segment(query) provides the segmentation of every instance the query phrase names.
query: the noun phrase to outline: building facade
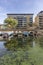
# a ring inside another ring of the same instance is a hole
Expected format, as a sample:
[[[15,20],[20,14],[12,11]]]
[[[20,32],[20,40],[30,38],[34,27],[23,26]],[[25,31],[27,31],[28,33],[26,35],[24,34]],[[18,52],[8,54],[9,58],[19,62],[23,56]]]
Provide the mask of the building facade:
[[[33,14],[7,14],[7,16],[15,19],[18,21],[18,25],[17,25],[16,29],[21,30],[28,30],[30,26],[31,27],[32,27],[33,19]]]
[[[38,25],[39,29],[43,29],[43,11],[42,11],[38,13],[35,19],[35,21]]]

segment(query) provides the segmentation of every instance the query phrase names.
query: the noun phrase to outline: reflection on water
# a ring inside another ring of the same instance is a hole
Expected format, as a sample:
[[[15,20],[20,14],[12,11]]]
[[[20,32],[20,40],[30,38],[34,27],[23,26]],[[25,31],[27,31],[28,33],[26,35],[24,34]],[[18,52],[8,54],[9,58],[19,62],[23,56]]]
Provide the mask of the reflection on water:
[[[15,50],[15,47],[17,50],[20,46],[21,49],[25,48],[24,49],[31,47],[36,47],[34,46],[38,47],[36,46],[43,48],[43,38],[37,38],[39,39],[34,38],[36,39],[32,38],[21,38],[19,39],[11,40],[11,42],[4,43],[6,42],[4,41],[0,41],[0,52],[10,50]]]
[[[35,47],[35,41],[33,41],[33,47]]]
[[[6,49],[4,45],[5,41],[0,41],[0,56],[2,56],[6,50]]]
[[[0,41],[0,50],[3,49],[5,49],[4,45],[5,41]]]
[[[41,38],[26,38],[14,39],[10,40],[12,41],[7,41],[7,43],[1,42],[0,43],[0,51],[6,50],[5,51],[5,52],[0,53],[1,54],[7,52],[8,52],[9,49],[9,53],[6,53],[5,57],[3,54],[3,58],[2,56],[0,60],[0,65],[11,65],[9,64],[14,65],[43,65],[43,37],[39,37]],[[8,49],[8,50],[7,51],[7,49]],[[11,52],[10,53],[10,51],[11,51]]]

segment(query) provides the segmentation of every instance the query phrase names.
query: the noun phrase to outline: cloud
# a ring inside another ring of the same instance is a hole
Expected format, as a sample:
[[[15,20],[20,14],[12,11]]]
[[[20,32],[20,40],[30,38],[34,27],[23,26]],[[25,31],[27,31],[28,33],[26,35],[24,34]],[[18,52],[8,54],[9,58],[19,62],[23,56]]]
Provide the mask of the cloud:
[[[34,7],[33,13],[34,11],[34,19],[35,19],[36,15],[41,11],[43,11],[43,0],[35,0],[34,2],[34,6],[33,9]],[[35,21],[35,20],[34,20],[34,21]]]
[[[7,12],[31,12],[29,11],[33,10],[34,2],[33,1],[35,0],[31,1],[33,0],[3,0],[5,1],[1,0],[0,3],[5,9],[6,7]],[[32,7],[31,8],[31,6],[32,6]]]
[[[41,11],[42,9],[43,11],[43,0],[0,0],[0,22],[1,24],[6,17],[7,17],[6,14],[9,13],[34,13],[34,18],[37,14],[37,13]]]
[[[43,10],[43,0],[35,0],[34,8],[34,12],[37,13],[42,10]]]
[[[0,6],[0,23],[1,25],[6,17],[6,12],[4,8]]]

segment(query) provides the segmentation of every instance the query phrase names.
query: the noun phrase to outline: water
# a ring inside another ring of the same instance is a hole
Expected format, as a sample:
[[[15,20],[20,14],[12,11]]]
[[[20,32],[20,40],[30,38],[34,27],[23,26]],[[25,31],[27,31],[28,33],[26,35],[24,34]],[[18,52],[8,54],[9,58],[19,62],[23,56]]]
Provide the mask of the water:
[[[17,39],[19,40],[16,39],[15,41],[19,41],[18,42],[20,46],[19,47],[24,46],[24,49],[26,49],[26,47],[30,46],[28,47],[33,48],[39,46],[37,47],[42,48],[43,46],[43,40],[42,42],[33,38],[31,39],[30,37],[30,40],[26,40],[29,38],[25,38],[21,39]],[[13,48],[11,43],[9,44],[8,42],[6,45],[6,41],[0,41],[0,54],[7,52],[12,49],[13,51],[14,49],[14,47]],[[14,43],[12,44],[14,45]],[[40,45],[40,43],[41,43],[41,44]],[[22,45],[20,45],[20,44],[21,44]],[[21,47],[21,49],[22,49],[22,48]]]
[[[4,55],[4,54],[6,51],[6,49],[4,45],[5,41],[0,41],[0,56]]]
[[[0,50],[5,50],[5,49],[4,45],[5,41],[0,41]]]
[[[9,43],[9,42],[5,44],[4,45],[5,41],[0,41],[0,55],[1,53],[0,57],[1,55],[0,64],[3,63],[3,65],[5,64],[6,65],[11,65],[9,64],[14,65],[43,65],[43,37],[39,37],[41,38],[28,38],[16,39],[10,40],[13,41]],[[8,60],[9,60],[9,61],[8,62]]]

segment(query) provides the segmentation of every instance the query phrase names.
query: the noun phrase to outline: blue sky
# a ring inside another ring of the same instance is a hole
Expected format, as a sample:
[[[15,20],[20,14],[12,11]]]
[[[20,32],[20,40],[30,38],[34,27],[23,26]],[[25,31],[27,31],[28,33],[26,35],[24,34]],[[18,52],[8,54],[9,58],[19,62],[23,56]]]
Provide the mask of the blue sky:
[[[4,20],[7,16],[6,14],[9,13],[34,13],[34,16],[35,18],[36,14],[42,10],[43,10],[43,0],[0,0],[0,24],[2,24]]]

